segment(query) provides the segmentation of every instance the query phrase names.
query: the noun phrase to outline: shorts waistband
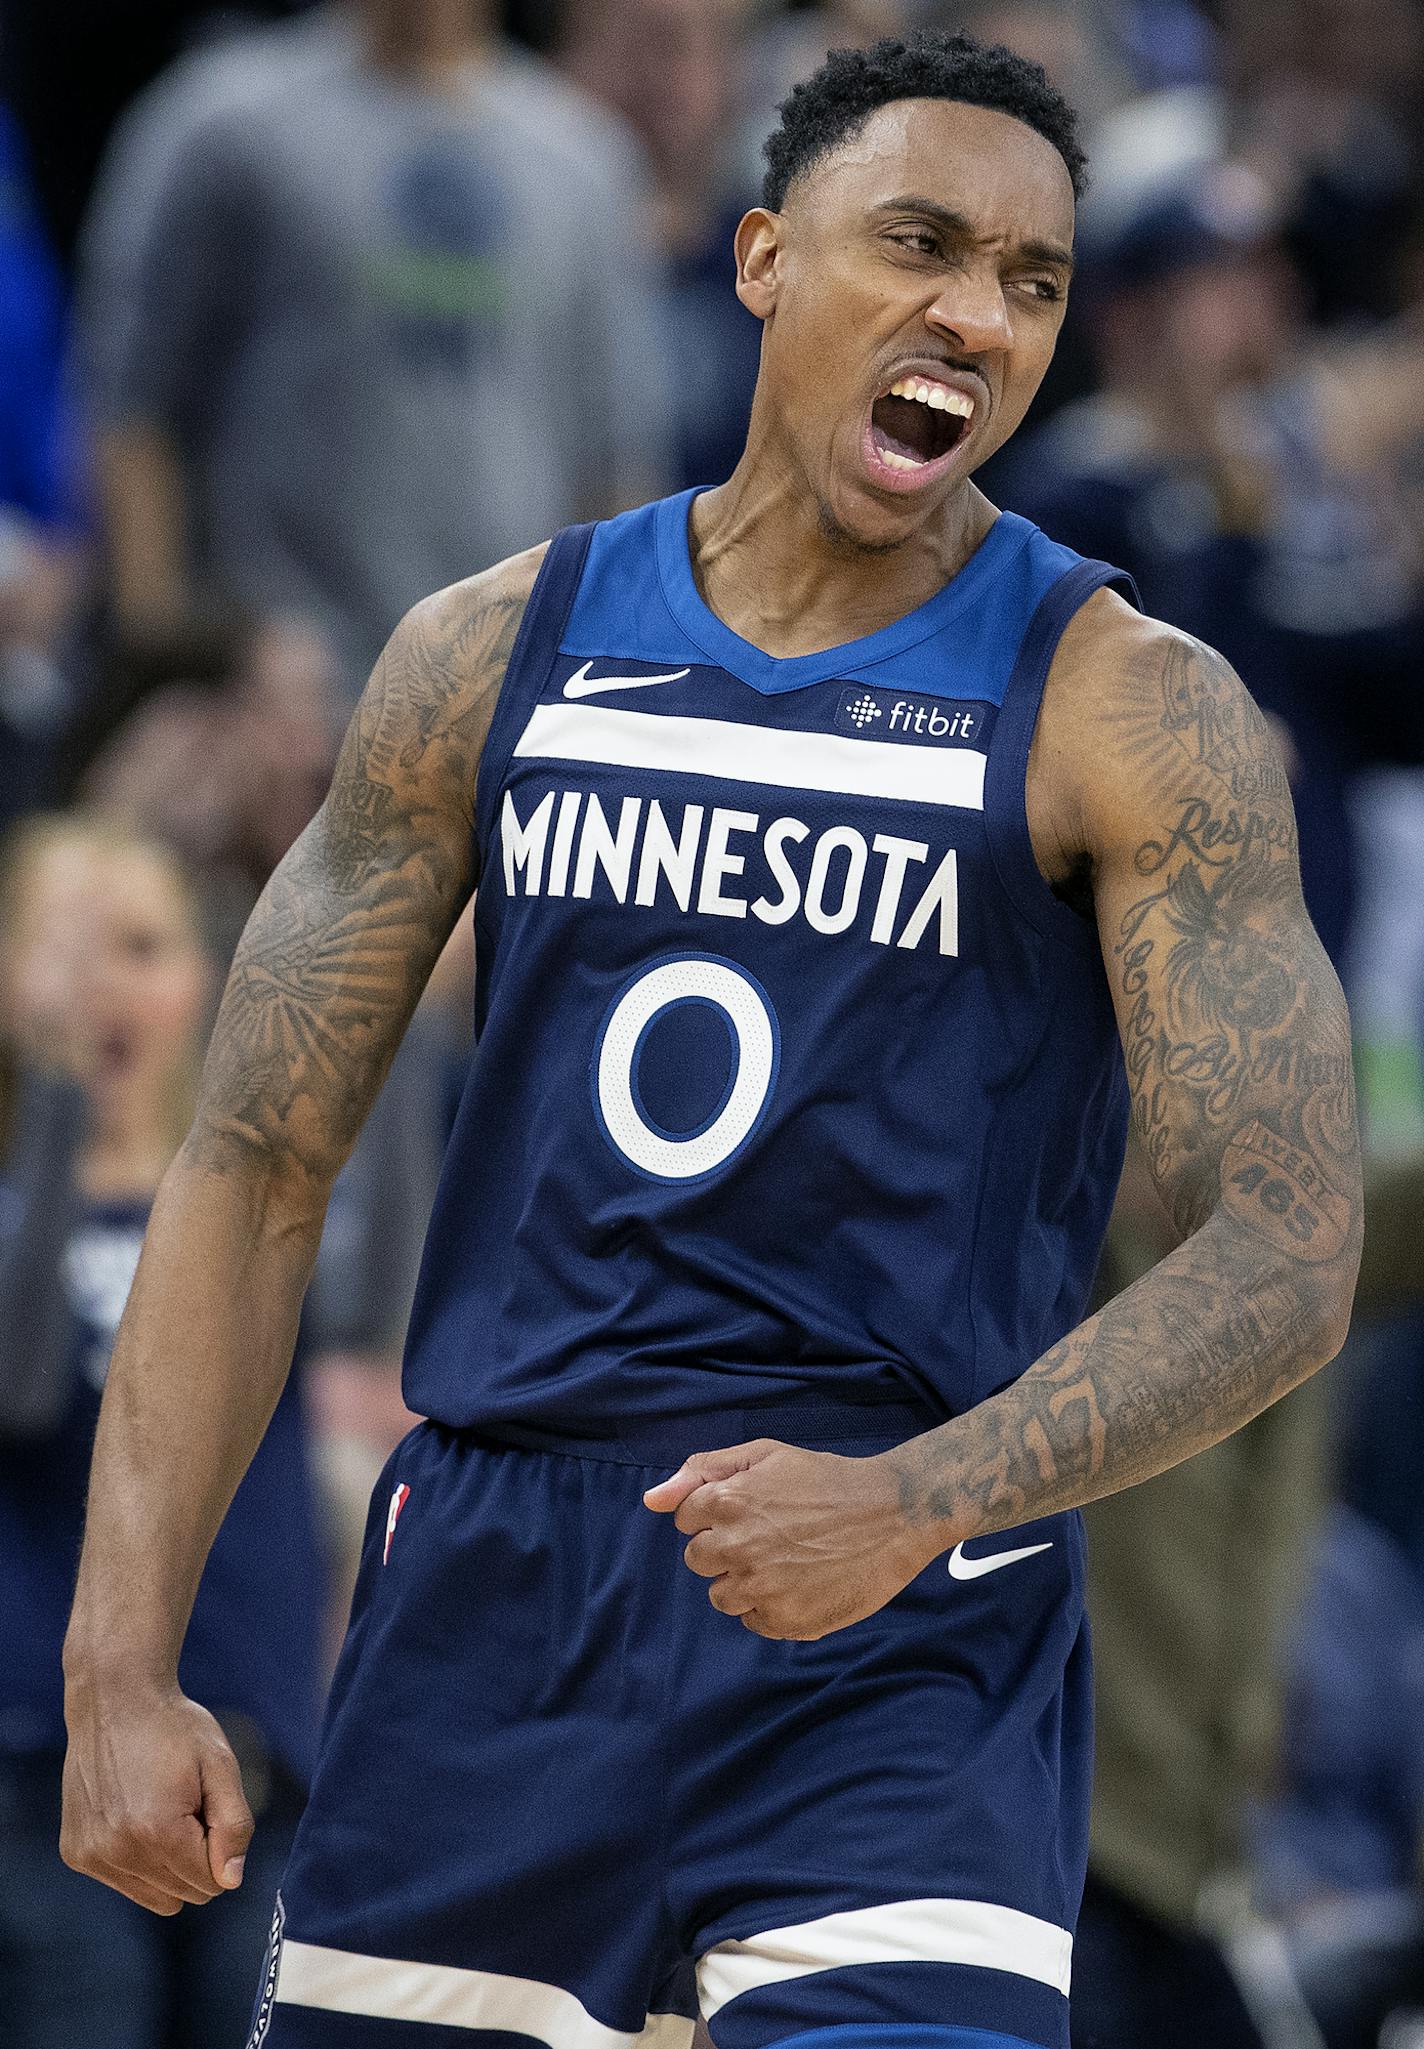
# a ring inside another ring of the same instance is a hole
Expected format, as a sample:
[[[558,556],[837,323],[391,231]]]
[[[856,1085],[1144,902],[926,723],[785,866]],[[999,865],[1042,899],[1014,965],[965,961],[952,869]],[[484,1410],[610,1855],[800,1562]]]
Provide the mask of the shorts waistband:
[[[486,1443],[642,1467],[674,1469],[691,1455],[771,1437],[802,1448],[868,1453],[890,1447],[933,1428],[943,1420],[917,1404],[888,1402],[863,1404],[800,1404],[774,1408],[734,1409],[640,1423],[624,1421],[617,1435],[574,1434],[534,1424],[504,1422],[476,1425],[460,1433]]]

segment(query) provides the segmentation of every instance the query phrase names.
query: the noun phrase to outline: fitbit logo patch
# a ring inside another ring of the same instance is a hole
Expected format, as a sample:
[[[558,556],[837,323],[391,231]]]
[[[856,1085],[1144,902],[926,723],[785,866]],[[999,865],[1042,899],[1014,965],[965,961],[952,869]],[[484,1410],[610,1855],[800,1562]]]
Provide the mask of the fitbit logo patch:
[[[921,745],[983,748],[987,744],[994,708],[982,702],[946,699],[935,696],[914,696],[863,687],[847,687],[841,695],[835,718],[837,730],[877,741],[900,741]]]

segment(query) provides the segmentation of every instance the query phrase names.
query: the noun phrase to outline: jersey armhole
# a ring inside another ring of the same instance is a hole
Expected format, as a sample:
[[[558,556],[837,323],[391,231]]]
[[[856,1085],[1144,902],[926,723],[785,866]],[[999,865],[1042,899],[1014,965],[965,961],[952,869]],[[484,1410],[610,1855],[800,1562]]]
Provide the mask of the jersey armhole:
[[[595,525],[586,523],[565,528],[553,537],[532,587],[510,655],[476,776],[474,837],[477,876],[482,877],[494,824],[496,803],[513,750],[530,710],[539,698],[557,654],[582,574]]]
[[[1026,787],[1029,756],[1051,663],[1067,623],[1094,592],[1103,586],[1113,587],[1140,609],[1140,600],[1131,576],[1105,563],[1085,559],[1056,580],[1041,599],[1028,624],[1004,694],[989,755],[985,783],[985,829],[995,870],[1008,896],[1042,935],[1053,940],[1097,939],[1091,922],[1057,896],[1039,869],[1027,817]]]

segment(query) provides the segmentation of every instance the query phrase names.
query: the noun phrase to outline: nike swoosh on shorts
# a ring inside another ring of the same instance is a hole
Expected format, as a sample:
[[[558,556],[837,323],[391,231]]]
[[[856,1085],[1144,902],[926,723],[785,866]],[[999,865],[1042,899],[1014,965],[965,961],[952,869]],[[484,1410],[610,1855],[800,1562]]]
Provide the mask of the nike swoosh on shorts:
[[[691,673],[687,667],[675,672],[646,676],[590,676],[589,671],[593,664],[586,662],[563,684],[563,696],[573,700],[601,691],[636,689],[678,680]]]
[[[956,1545],[948,1557],[948,1572],[957,1580],[973,1580],[1052,1548],[1051,1541],[1001,1552],[973,1559],[964,1556],[963,1543]]]

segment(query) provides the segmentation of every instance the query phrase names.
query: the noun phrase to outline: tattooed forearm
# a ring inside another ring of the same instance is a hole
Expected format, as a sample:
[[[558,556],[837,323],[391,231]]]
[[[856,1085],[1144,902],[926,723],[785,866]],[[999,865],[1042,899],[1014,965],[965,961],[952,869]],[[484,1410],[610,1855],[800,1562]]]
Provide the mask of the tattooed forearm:
[[[436,958],[473,886],[471,829],[478,759],[537,562],[528,556],[417,606],[393,638],[354,717],[325,805],[268,883],[234,960],[210,1050],[189,1157],[215,1168],[254,1153],[324,1190],[350,1150]]]
[[[1103,767],[1113,787],[1090,816],[1098,923],[1119,1020],[1136,1134],[1184,1242],[1143,1279],[1056,1345],[997,1397],[894,1455],[906,1515],[956,1536],[999,1528],[1092,1499],[1155,1473],[1228,1434],[1334,1354],[1342,1340],[1360,1248],[1361,1202],[1348,1022],[1341,993],[1301,903],[1290,798],[1263,719],[1225,663],[1197,644],[1144,627],[1105,714],[1111,735]]]
[[[1327,1355],[1313,1296],[1232,1249],[1229,1233],[1212,1225],[1055,1347],[1003,1394],[894,1454],[903,1512],[914,1524],[943,1526],[946,1543],[1073,1507],[1141,1481],[1226,1436],[1291,1387]]]

